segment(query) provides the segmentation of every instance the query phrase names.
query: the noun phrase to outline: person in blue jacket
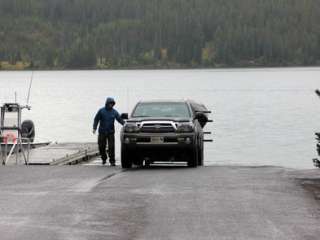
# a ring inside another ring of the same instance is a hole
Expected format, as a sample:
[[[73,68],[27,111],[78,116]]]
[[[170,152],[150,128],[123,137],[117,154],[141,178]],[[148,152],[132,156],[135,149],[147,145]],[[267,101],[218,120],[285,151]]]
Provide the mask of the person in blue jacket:
[[[94,119],[93,130],[94,135],[99,124],[98,136],[98,140],[99,150],[102,160],[102,164],[105,165],[107,159],[106,146],[108,142],[108,149],[109,161],[111,166],[115,166],[115,132],[114,123],[116,119],[123,126],[124,122],[119,113],[113,108],[115,104],[115,100],[109,96],[106,101],[105,106],[98,111]]]

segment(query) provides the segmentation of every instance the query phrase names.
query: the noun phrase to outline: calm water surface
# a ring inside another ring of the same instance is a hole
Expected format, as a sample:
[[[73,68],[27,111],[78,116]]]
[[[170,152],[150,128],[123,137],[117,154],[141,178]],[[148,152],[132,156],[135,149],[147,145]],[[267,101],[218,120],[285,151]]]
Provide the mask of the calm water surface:
[[[116,109],[120,112],[130,112],[136,102],[142,99],[177,99],[188,98],[203,102],[213,111],[212,117],[215,122],[208,125],[207,130],[213,132],[214,143],[207,143],[205,153],[206,164],[275,165],[296,168],[313,168],[311,159],[316,156],[315,147],[314,132],[320,129],[320,101],[314,93],[314,89],[320,88],[320,68],[279,68],[281,69],[185,70],[149,70],[113,71],[35,71],[30,102],[33,108],[30,112],[25,112],[24,118],[30,118],[35,121],[38,141],[47,140],[62,142],[80,142],[95,141],[97,137],[91,134],[93,117],[99,107],[103,106],[106,96],[113,96],[117,101]],[[18,92],[18,99],[20,103],[25,104],[31,72],[0,72],[0,103],[14,100],[14,92]],[[119,140],[116,148],[119,156]]]

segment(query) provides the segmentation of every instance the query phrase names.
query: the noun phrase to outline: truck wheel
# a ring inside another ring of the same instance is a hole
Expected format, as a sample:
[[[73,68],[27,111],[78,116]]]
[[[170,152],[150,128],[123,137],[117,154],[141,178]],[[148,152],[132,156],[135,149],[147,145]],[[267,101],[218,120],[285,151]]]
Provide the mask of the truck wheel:
[[[134,154],[134,156],[131,152],[131,154],[133,161],[132,161],[134,165],[141,167],[143,166],[143,160],[138,157],[137,154]]]
[[[197,152],[198,148],[196,147],[195,147],[191,150],[190,155],[188,161],[188,167],[192,167],[193,168],[197,167],[198,163],[198,150]]]
[[[200,140],[200,145],[198,149],[198,166],[203,166],[204,164],[204,150],[203,139]]]
[[[130,159],[130,155],[128,150],[123,146],[121,146],[121,164],[122,168],[123,168],[127,169],[132,168],[132,160]]]

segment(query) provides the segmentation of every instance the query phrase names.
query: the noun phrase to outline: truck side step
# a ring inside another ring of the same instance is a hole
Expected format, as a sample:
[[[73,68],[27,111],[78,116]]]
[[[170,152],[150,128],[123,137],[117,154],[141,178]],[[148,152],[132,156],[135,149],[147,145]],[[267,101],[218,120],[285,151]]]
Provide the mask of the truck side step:
[[[204,139],[203,142],[213,142],[213,139]]]

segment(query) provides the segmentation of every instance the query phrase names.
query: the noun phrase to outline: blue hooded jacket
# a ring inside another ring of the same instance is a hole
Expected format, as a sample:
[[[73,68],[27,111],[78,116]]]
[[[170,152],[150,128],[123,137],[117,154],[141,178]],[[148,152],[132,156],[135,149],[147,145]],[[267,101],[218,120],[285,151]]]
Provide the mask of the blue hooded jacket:
[[[114,123],[116,119],[120,124],[124,125],[124,121],[116,110],[112,108],[108,110],[107,105],[110,103],[115,103],[114,99],[109,97],[106,101],[106,106],[100,109],[97,113],[94,119],[93,129],[96,130],[99,123],[99,134],[106,134],[113,133],[115,132],[114,127]]]

